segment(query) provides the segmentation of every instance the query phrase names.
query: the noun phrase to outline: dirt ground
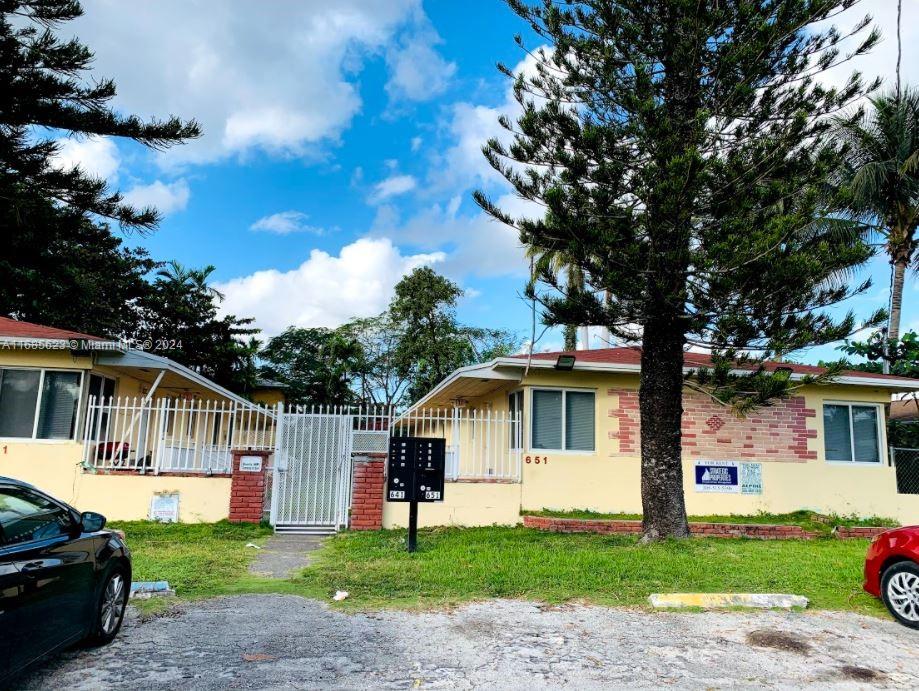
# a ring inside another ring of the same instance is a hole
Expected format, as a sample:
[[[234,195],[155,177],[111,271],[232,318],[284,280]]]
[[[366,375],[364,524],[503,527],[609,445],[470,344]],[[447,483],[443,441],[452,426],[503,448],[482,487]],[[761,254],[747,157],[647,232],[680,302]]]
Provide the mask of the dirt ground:
[[[293,596],[247,595],[183,604],[170,614],[142,622],[132,614],[117,641],[103,649],[70,651],[48,661],[41,669],[17,681],[16,688],[39,689],[398,688],[485,688],[516,689],[567,688],[792,688],[810,685],[828,688],[919,688],[919,634],[893,622],[845,613],[815,612],[759,612],[660,613],[575,605],[548,607],[520,601],[488,601],[445,612],[384,612],[349,614],[330,610],[322,603]]]

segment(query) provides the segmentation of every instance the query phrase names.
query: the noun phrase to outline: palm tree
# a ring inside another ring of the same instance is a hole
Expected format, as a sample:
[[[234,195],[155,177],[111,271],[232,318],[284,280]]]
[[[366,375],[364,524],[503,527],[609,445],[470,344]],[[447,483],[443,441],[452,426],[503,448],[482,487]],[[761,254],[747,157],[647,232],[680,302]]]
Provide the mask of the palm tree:
[[[840,122],[838,133],[840,140],[849,150],[843,177],[843,203],[847,213],[861,223],[867,232],[881,237],[892,266],[891,295],[887,338],[899,339],[904,277],[907,269],[919,270],[919,236],[916,231],[919,226],[919,91],[908,88],[870,100],[873,107],[860,118]]]
[[[526,250],[526,255],[531,261],[532,271],[531,280],[535,283],[538,277],[547,273],[557,276],[564,271],[566,277],[566,285],[569,292],[583,291],[585,286],[585,278],[582,268],[569,256],[562,251],[528,246]],[[563,332],[563,349],[567,351],[577,350],[578,324],[565,324]]]
[[[156,276],[178,287],[189,287],[218,300],[222,301],[225,297],[222,293],[211,286],[207,282],[210,276],[217,268],[211,264],[199,269],[191,269],[176,260],[172,260],[166,263],[165,268],[158,270]]]

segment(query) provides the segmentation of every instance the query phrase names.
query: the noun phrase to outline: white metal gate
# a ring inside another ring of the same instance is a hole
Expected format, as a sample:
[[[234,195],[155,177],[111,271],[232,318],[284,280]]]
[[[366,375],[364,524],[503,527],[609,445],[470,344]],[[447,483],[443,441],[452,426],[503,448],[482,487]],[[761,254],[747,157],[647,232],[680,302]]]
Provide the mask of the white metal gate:
[[[271,522],[279,532],[332,532],[347,524],[347,513],[350,500],[352,471],[351,456],[353,416],[336,412],[332,413],[296,412],[283,413],[278,416],[278,428],[271,497]]]

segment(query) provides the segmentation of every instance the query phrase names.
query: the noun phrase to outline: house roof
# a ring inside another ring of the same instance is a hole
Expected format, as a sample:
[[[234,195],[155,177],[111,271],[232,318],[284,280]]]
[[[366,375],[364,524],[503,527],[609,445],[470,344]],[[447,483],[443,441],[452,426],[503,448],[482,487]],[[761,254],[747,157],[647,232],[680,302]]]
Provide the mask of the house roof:
[[[560,355],[570,355],[576,357],[576,363],[596,363],[614,365],[627,365],[640,367],[641,359],[641,347],[621,347],[590,350],[560,351],[532,354],[533,360],[545,360],[556,361]],[[765,361],[764,365],[767,370],[772,371],[778,368],[788,368],[794,374],[805,376],[815,376],[825,373],[827,369],[817,366],[787,362]],[[711,357],[707,354],[688,352],[684,353],[684,368],[688,369],[714,366]],[[898,376],[878,374],[856,370],[844,370],[839,376],[878,379],[901,382],[906,378]],[[529,356],[525,354],[511,356],[512,358],[526,360]]]
[[[919,402],[914,398],[909,398],[892,401],[890,411],[890,419],[894,420],[909,421],[919,421]]]
[[[241,405],[251,406],[252,403],[215,383],[202,375],[170,359],[148,352],[127,347],[119,342],[87,334],[16,320],[6,317],[0,317],[0,343],[31,346],[36,345],[48,349],[92,350],[97,352],[94,360],[96,364],[117,367],[145,369],[168,372],[183,380],[189,381]]]
[[[100,343],[112,341],[104,338],[79,332],[51,327],[0,316],[0,340],[7,342],[48,341],[64,343],[72,340],[89,341]]]
[[[575,356],[574,371],[639,374],[641,367],[641,347],[624,347],[591,350],[546,352],[502,357],[456,370],[416,403],[412,407],[445,405],[448,400],[478,396],[508,385],[508,381],[520,383],[525,369],[553,369],[560,354]],[[832,383],[839,384],[887,388],[893,391],[919,391],[919,379],[915,379],[850,370],[845,370],[835,377]],[[790,369],[792,380],[824,373],[825,369],[817,366],[783,362],[765,362],[766,370],[772,370],[781,367]],[[684,372],[713,364],[709,355],[695,353],[684,353]],[[738,371],[750,370],[752,366],[738,366]]]

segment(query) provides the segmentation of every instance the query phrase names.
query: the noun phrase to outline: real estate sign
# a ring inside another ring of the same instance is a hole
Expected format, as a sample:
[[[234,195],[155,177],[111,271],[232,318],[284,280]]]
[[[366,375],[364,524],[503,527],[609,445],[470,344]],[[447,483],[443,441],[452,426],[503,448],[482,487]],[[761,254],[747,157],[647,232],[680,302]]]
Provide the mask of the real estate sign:
[[[697,492],[716,493],[762,494],[762,464],[733,461],[718,461],[696,460],[695,465],[695,488]]]

